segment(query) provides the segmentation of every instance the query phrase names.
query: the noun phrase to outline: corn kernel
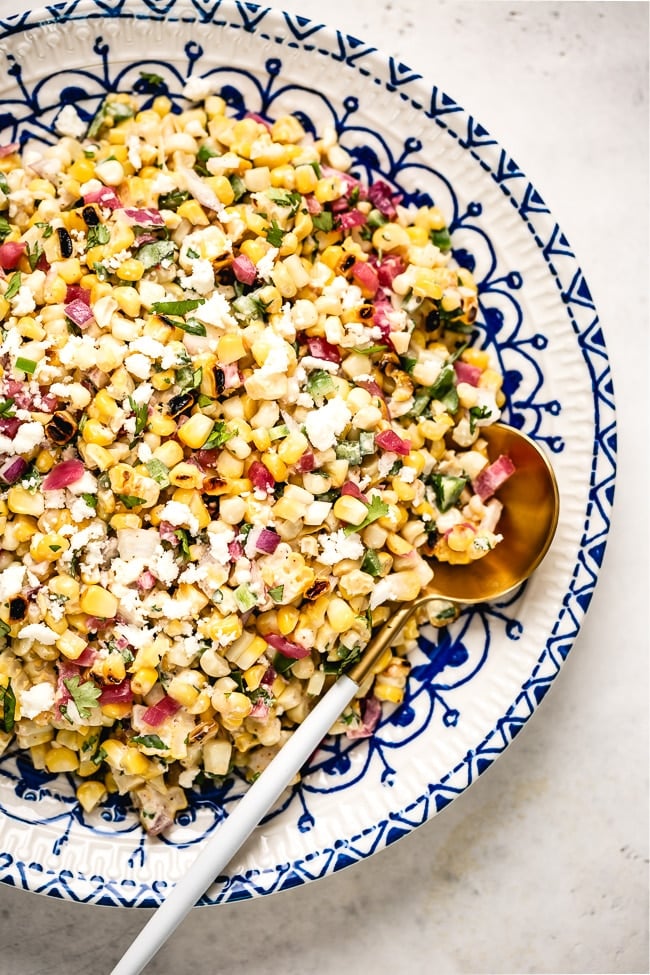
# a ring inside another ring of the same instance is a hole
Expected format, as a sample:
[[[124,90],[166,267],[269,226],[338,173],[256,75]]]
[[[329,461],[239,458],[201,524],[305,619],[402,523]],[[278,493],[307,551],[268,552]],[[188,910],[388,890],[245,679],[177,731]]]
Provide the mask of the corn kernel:
[[[53,746],[47,752],[45,758],[45,764],[48,771],[52,773],[71,772],[75,771],[78,767],[79,763],[79,758],[77,753],[66,747],[57,747]]]
[[[91,585],[82,594],[80,598],[80,604],[81,610],[89,615],[107,619],[114,618],[117,614],[119,604],[119,600],[112,593],[100,586],[96,585]]]
[[[68,550],[70,545],[69,540],[65,537],[56,533],[50,533],[45,535],[38,533],[32,537],[30,547],[30,554],[33,559],[38,562],[53,562],[60,558],[62,554]]]
[[[136,258],[129,258],[122,263],[117,269],[115,273],[120,280],[129,281],[137,281],[141,279],[144,273],[144,264]]]
[[[104,783],[96,780],[82,782],[78,787],[76,793],[77,798],[80,804],[86,813],[90,813],[107,798],[108,793]],[[94,762],[92,766],[96,769]]]
[[[201,448],[208,438],[214,426],[214,421],[206,415],[201,413],[194,413],[183,425],[179,427],[177,435],[179,440],[192,449],[197,449]]]
[[[63,655],[69,659],[74,661],[83,653],[88,642],[68,628],[64,633],[60,635],[56,642],[56,646]]]

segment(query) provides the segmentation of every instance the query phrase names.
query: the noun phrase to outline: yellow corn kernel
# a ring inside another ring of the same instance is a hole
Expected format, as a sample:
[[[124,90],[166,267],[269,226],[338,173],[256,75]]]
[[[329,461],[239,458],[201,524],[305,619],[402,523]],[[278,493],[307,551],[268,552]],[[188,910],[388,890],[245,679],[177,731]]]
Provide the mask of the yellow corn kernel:
[[[16,327],[18,333],[24,338],[36,341],[41,341],[46,335],[45,329],[31,316],[24,316],[17,320]]]
[[[116,463],[115,458],[103,447],[97,444],[79,444],[78,448],[87,466],[91,468],[97,468],[102,471],[106,471]]]
[[[38,524],[34,518],[27,516],[19,516],[9,523],[12,527],[13,539],[19,543],[30,541],[33,536],[37,533],[39,529]]]
[[[408,247],[410,243],[410,238],[405,228],[398,224],[392,223],[385,223],[374,231],[372,239],[373,245],[376,250],[383,252],[390,252]]]
[[[75,771],[78,767],[79,763],[79,758],[77,753],[66,747],[60,746],[52,746],[47,752],[45,758],[45,762],[47,770],[52,773],[69,772]]]
[[[429,237],[425,228],[417,225],[413,225],[405,228],[412,246],[423,247],[428,243]]]
[[[381,701],[397,704],[401,703],[404,697],[404,688],[391,684],[384,683],[377,679],[374,684],[373,689],[373,693],[374,697]]]
[[[257,428],[253,430],[252,436],[252,440],[256,448],[261,452],[267,451],[271,444],[271,439],[268,430],[261,428]]]
[[[349,495],[343,495],[337,499],[334,505],[333,510],[334,515],[340,520],[352,525],[360,525],[366,517],[368,512],[367,506],[361,500]]]
[[[397,556],[401,556],[409,554],[413,551],[413,545],[411,544],[395,532],[392,532],[388,534],[386,545],[391,553]]]
[[[142,667],[136,671],[131,679],[131,687],[133,692],[142,696],[147,695],[157,682],[158,678],[158,673],[156,669],[152,667]]]
[[[314,167],[308,164],[296,166],[294,175],[295,179],[295,189],[300,193],[304,195],[309,194],[314,192],[318,182],[318,178]]]
[[[199,695],[199,690],[184,677],[180,675],[175,677],[171,680],[167,689],[168,695],[184,707],[188,708],[194,705]]]
[[[18,514],[32,515],[38,517],[44,512],[44,499],[41,493],[33,493],[33,494],[19,484],[11,487],[8,492],[7,497],[7,504],[9,511]]]
[[[342,633],[350,629],[353,625],[356,619],[356,615],[348,603],[339,597],[335,597],[330,600],[327,610],[327,620],[334,630],[338,633]]]
[[[139,317],[142,305],[140,296],[136,289],[128,286],[119,286],[114,288],[112,294],[117,302],[119,309],[132,318]],[[124,279],[123,274],[118,274],[118,277]],[[128,280],[137,280],[130,277]],[[124,264],[120,270],[123,270]]]
[[[216,469],[217,473],[220,477],[225,479],[234,478],[241,478],[244,468],[244,461],[234,456],[226,449],[219,454],[216,464]]]
[[[71,284],[78,283],[85,272],[81,266],[79,258],[72,257],[55,263],[58,276],[61,277],[66,284]]]
[[[169,388],[175,381],[175,370],[169,369],[154,374],[149,380],[156,390],[164,390]]]
[[[289,434],[279,445],[277,449],[277,454],[280,460],[289,466],[295,464],[302,456],[309,447],[309,443],[305,435],[297,431]]]
[[[60,558],[69,548],[69,540],[65,537],[56,533],[42,534],[38,533],[32,537],[30,547],[30,554],[33,559],[38,562],[53,562]]]
[[[115,434],[106,426],[101,423],[96,419],[91,419],[87,420],[83,427],[82,434],[83,440],[88,444],[93,444],[105,447],[111,444],[115,441]]]
[[[237,333],[227,333],[219,339],[217,347],[217,357],[219,362],[225,364],[233,363],[241,358],[247,353],[241,335]]]
[[[227,206],[233,203],[234,199],[234,191],[232,185],[226,176],[222,175],[218,175],[207,179],[206,181],[213,191],[220,202]]]
[[[148,431],[161,437],[171,437],[176,431],[177,426],[176,422],[172,417],[165,415],[155,409],[149,416],[148,423]]]
[[[201,413],[194,413],[178,430],[177,437],[185,444],[192,449],[197,449],[201,448],[208,438],[214,426],[214,421],[209,417]]]
[[[60,635],[56,642],[56,646],[63,655],[71,660],[75,660],[82,654],[86,647],[87,641],[70,629],[67,629],[64,633]]]
[[[169,469],[180,463],[184,456],[182,447],[175,441],[169,440],[164,442],[154,449],[153,453],[153,457],[160,461]]]
[[[131,704],[127,702],[116,702],[102,705],[101,710],[102,715],[115,721],[119,721],[127,717],[131,712]]]
[[[259,236],[256,238],[249,238],[243,241],[240,247],[240,251],[248,257],[256,265],[266,254],[270,246],[266,240]]]
[[[261,455],[261,461],[277,482],[282,482],[286,481],[288,474],[288,468],[286,463],[275,453],[270,450]]]
[[[414,484],[408,483],[398,477],[393,477],[391,480],[391,485],[399,500],[404,501],[410,501],[414,499],[416,495],[416,489]]]
[[[261,680],[267,670],[267,666],[262,663],[256,663],[243,672],[243,678],[248,690],[253,691],[257,689],[261,684]]]
[[[209,225],[210,221],[200,203],[196,200],[190,199],[182,203],[177,209],[177,213],[181,218],[185,219],[194,226],[200,226],[204,227]]]
[[[136,258],[129,258],[122,263],[117,269],[115,273],[120,280],[129,281],[137,281],[141,279],[144,273],[144,264]]]
[[[154,773],[155,765],[134,746],[127,746],[123,753],[121,762],[122,770],[128,774],[146,777]]]
[[[96,780],[81,782],[76,791],[77,799],[86,813],[90,813],[107,798],[108,793],[104,783]],[[96,770],[96,765],[92,763]]]
[[[114,618],[117,614],[119,604],[119,600],[114,594],[100,586],[96,585],[91,585],[81,594],[79,602],[81,610],[89,615],[101,618]]]
[[[92,159],[82,157],[78,159],[72,164],[68,170],[68,174],[81,183],[84,183],[93,178],[95,174],[95,165]]]
[[[79,599],[80,587],[78,582],[73,576],[62,573],[49,579],[47,584],[49,589],[53,594],[65,597],[69,601],[75,602]]]
[[[282,606],[278,609],[277,618],[278,628],[281,634],[286,636],[294,630],[298,622],[300,614],[298,610],[292,606]]]

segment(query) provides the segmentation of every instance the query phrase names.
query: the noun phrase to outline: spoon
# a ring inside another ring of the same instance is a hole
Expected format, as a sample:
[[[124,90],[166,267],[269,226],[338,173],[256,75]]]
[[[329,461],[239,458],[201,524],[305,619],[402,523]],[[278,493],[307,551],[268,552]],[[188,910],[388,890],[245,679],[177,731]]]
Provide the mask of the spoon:
[[[138,975],[232,858],[303,766],[358,691],[360,686],[410,617],[429,601],[442,599],[457,605],[474,604],[502,597],[516,590],[538,567],[552,542],[559,514],[559,493],[553,469],[540,447],[526,435],[504,424],[495,424],[481,431],[492,459],[507,454],[515,464],[515,473],[497,490],[504,507],[498,528],[504,539],[487,556],[466,565],[435,564],[435,577],[418,598],[397,609],[369,643],[358,662],[329,689],[238,803],[235,809],[202,845],[198,856],[136,938],[112,971],[110,975]]]

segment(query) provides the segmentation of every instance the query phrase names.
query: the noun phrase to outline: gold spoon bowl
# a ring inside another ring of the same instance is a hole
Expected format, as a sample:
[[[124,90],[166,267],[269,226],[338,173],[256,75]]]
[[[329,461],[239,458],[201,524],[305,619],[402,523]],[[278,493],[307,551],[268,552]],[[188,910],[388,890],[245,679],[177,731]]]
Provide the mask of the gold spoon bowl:
[[[469,605],[496,599],[515,591],[539,566],[551,545],[557,526],[560,502],[557,481],[552,467],[543,449],[529,437],[512,427],[498,423],[480,431],[487,444],[491,462],[501,455],[509,456],[516,470],[496,493],[504,508],[497,529],[504,539],[487,555],[471,563],[459,565],[435,561],[434,578],[418,598],[398,609],[372,639],[360,659],[347,673],[359,685],[411,616],[421,607],[433,600],[446,600],[457,605]]]

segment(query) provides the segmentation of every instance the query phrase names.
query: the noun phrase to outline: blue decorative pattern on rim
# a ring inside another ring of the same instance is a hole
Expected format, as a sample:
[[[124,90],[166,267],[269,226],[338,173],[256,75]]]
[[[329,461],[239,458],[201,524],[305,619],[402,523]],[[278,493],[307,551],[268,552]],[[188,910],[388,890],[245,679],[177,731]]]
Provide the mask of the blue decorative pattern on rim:
[[[499,719],[438,780],[426,782],[404,805],[329,844],[314,843],[308,853],[266,869],[235,871],[206,896],[204,903],[222,903],[286,889],[323,876],[374,853],[420,825],[460,794],[508,745],[535,710],[562,666],[590,601],[604,553],[614,486],[616,441],[613,393],[605,344],[590,293],[568,242],[538,193],[515,162],[480,124],[437,87],[427,88],[417,73],[392,59],[382,60],[363,42],[300,18],[229,0],[130,0],[74,0],[34,13],[0,19],[0,53],[4,53],[13,91],[0,96],[0,143],[17,140],[53,141],[52,127],[62,106],[74,103],[82,117],[90,119],[108,91],[136,89],[146,104],[163,91],[180,111],[184,81],[193,76],[210,76],[234,113],[253,111],[269,117],[285,112],[293,94],[301,105],[300,118],[308,132],[329,121],[354,159],[353,171],[368,180],[380,176],[404,191],[406,203],[437,202],[450,214],[456,261],[471,268],[480,284],[482,344],[493,352],[505,377],[509,421],[538,439],[558,458],[565,452],[565,438],[551,421],[563,411],[556,395],[549,395],[539,358],[547,346],[547,335],[525,330],[525,309],[520,299],[526,276],[504,264],[487,231],[482,201],[462,200],[441,169],[422,162],[420,138],[390,139],[366,123],[358,96],[328,98],[320,88],[293,84],[286,66],[292,50],[331,60],[366,80],[370,93],[375,85],[418,116],[423,127],[435,126],[453,146],[470,156],[508,203],[529,234],[560,299],[593,390],[593,436],[588,491],[575,567],[543,647]],[[441,733],[453,734],[467,706],[466,688],[485,670],[494,642],[515,646],[525,630],[521,592],[499,603],[470,610],[450,629],[422,635],[404,705],[385,714],[374,738],[366,742],[331,739],[320,748],[301,782],[269,816],[268,823],[291,813],[298,832],[306,837],[316,829],[318,797],[347,792],[363,779],[389,790],[400,782],[399,752],[433,725]],[[72,778],[35,772],[25,757],[11,752],[0,759],[0,811],[9,821],[57,828],[50,852],[55,859],[80,837],[130,837],[129,867],[136,871],[148,861],[147,842],[123,798],[111,798],[99,815],[85,816],[75,799]],[[134,20],[204,24],[258,38],[273,52],[256,71],[230,65],[214,66],[198,39],[187,42],[172,64],[151,58],[127,62],[116,57],[107,24]],[[0,851],[0,881],[60,897],[108,905],[155,906],[165,895],[166,881],[127,879],[40,865]],[[84,69],[54,71],[31,84],[25,77],[18,41],[24,33],[83,23],[87,32],[88,62]],[[180,824],[199,830],[158,843],[190,848],[215,827],[241,795],[243,785],[235,780],[219,792],[197,794]],[[163,81],[154,84],[140,75],[154,69]]]

